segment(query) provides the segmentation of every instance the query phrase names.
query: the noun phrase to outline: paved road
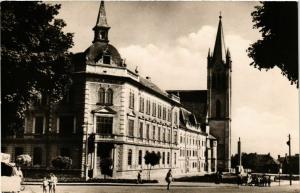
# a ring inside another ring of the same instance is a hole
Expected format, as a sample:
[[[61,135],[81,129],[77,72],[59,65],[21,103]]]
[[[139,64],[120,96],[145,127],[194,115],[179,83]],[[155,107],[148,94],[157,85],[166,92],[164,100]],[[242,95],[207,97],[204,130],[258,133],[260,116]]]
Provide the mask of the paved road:
[[[168,191],[165,186],[160,185],[140,186],[110,186],[88,185],[58,185],[56,193],[169,193],[167,192],[174,193],[245,193],[277,193],[300,193],[300,186],[298,185],[288,186],[288,185],[268,187],[259,187],[239,186],[241,187],[230,185],[216,185],[212,184],[209,186],[182,186],[180,184],[174,183],[174,186]],[[26,185],[25,193],[42,193],[42,187],[39,185]]]

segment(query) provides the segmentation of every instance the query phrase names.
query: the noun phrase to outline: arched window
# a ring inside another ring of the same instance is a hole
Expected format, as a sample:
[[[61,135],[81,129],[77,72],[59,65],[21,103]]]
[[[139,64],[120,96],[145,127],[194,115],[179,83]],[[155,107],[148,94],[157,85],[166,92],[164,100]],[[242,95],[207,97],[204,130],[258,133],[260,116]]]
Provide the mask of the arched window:
[[[42,148],[39,147],[35,147],[33,153],[33,165],[42,165]]]
[[[132,164],[132,151],[130,148],[128,151],[128,166],[131,166]]]
[[[218,99],[216,102],[216,117],[219,118],[221,117],[221,103]]]
[[[108,89],[106,93],[106,102],[108,105],[112,105],[113,103],[113,90],[112,89]]]
[[[105,102],[105,92],[104,88],[100,88],[98,92],[99,99],[99,103],[102,104],[106,103]]]

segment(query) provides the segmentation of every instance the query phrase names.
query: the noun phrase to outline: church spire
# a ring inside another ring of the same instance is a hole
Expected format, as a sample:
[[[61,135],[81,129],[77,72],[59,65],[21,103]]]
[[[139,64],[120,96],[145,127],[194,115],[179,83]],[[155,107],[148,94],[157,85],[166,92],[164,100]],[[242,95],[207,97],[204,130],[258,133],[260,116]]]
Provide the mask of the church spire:
[[[108,37],[108,32],[110,28],[110,27],[107,23],[106,14],[104,5],[104,1],[102,0],[101,1],[100,6],[96,23],[95,27],[93,29],[95,34],[94,37],[94,41],[92,42],[104,42],[108,43],[109,42]]]
[[[220,13],[219,20],[218,30],[217,32],[215,44],[213,52],[213,61],[218,63],[222,63],[222,61],[225,61],[225,55],[226,57],[225,51],[226,53],[225,46],[224,37],[223,33],[222,24],[222,17]]]

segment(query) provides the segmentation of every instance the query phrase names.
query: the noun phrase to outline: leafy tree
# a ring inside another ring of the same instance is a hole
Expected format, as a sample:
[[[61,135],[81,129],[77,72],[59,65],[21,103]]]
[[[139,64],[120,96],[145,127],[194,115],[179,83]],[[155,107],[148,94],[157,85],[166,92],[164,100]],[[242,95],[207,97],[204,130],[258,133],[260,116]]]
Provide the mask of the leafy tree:
[[[69,74],[70,58],[71,54],[67,50],[73,46],[73,34],[69,33],[64,33],[62,30],[66,25],[64,21],[60,19],[54,19],[60,9],[60,5],[51,5],[40,2],[23,2],[3,1],[1,4],[1,49],[2,71],[1,75],[2,79],[2,92],[1,96],[2,104],[2,135],[12,134],[17,132],[22,126],[25,111],[29,104],[37,98],[41,94],[49,96],[52,101],[58,100],[63,96],[66,86],[71,82]]]
[[[287,77],[291,84],[296,84],[298,88],[298,83],[298,21],[298,13],[297,2],[276,2],[266,1],[261,3],[261,5],[255,7],[256,10],[251,13],[254,24],[253,28],[259,29],[262,34],[262,38],[251,45],[247,50],[248,56],[254,60],[251,64],[256,68],[269,70],[276,66],[280,69],[282,74]]]
[[[101,173],[104,174],[104,178],[106,178],[106,175],[111,176],[112,176],[112,168],[113,162],[111,158],[103,158],[102,160],[101,158],[100,165]]]
[[[63,156],[59,156],[55,158],[52,161],[53,168],[54,167],[58,169],[69,169],[72,165],[72,159],[69,157]]]
[[[149,181],[150,179],[151,166],[152,167],[156,165],[159,164],[160,159],[161,159],[160,153],[155,153],[153,150],[150,154],[150,152],[146,151],[146,153],[144,157],[145,161],[145,164],[150,165],[149,176]]]

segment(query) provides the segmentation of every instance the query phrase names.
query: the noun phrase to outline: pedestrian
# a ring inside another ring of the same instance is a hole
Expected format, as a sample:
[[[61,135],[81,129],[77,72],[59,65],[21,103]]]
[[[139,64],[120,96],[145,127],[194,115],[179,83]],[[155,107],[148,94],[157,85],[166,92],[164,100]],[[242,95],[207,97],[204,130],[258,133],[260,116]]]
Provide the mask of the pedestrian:
[[[56,176],[52,173],[50,174],[49,187],[49,193],[55,193],[56,189],[56,187],[58,180]]]
[[[141,169],[138,173],[137,178],[137,184],[141,183],[142,185],[142,180],[141,175],[142,171]]]
[[[42,183],[43,193],[47,193],[47,187],[49,186],[49,182],[47,178],[45,176]]]
[[[271,186],[271,176],[268,176],[267,182],[269,187]]]
[[[170,188],[170,185],[172,181],[172,172],[170,168],[167,174],[165,179],[168,185],[167,186],[167,190],[171,189]]]

